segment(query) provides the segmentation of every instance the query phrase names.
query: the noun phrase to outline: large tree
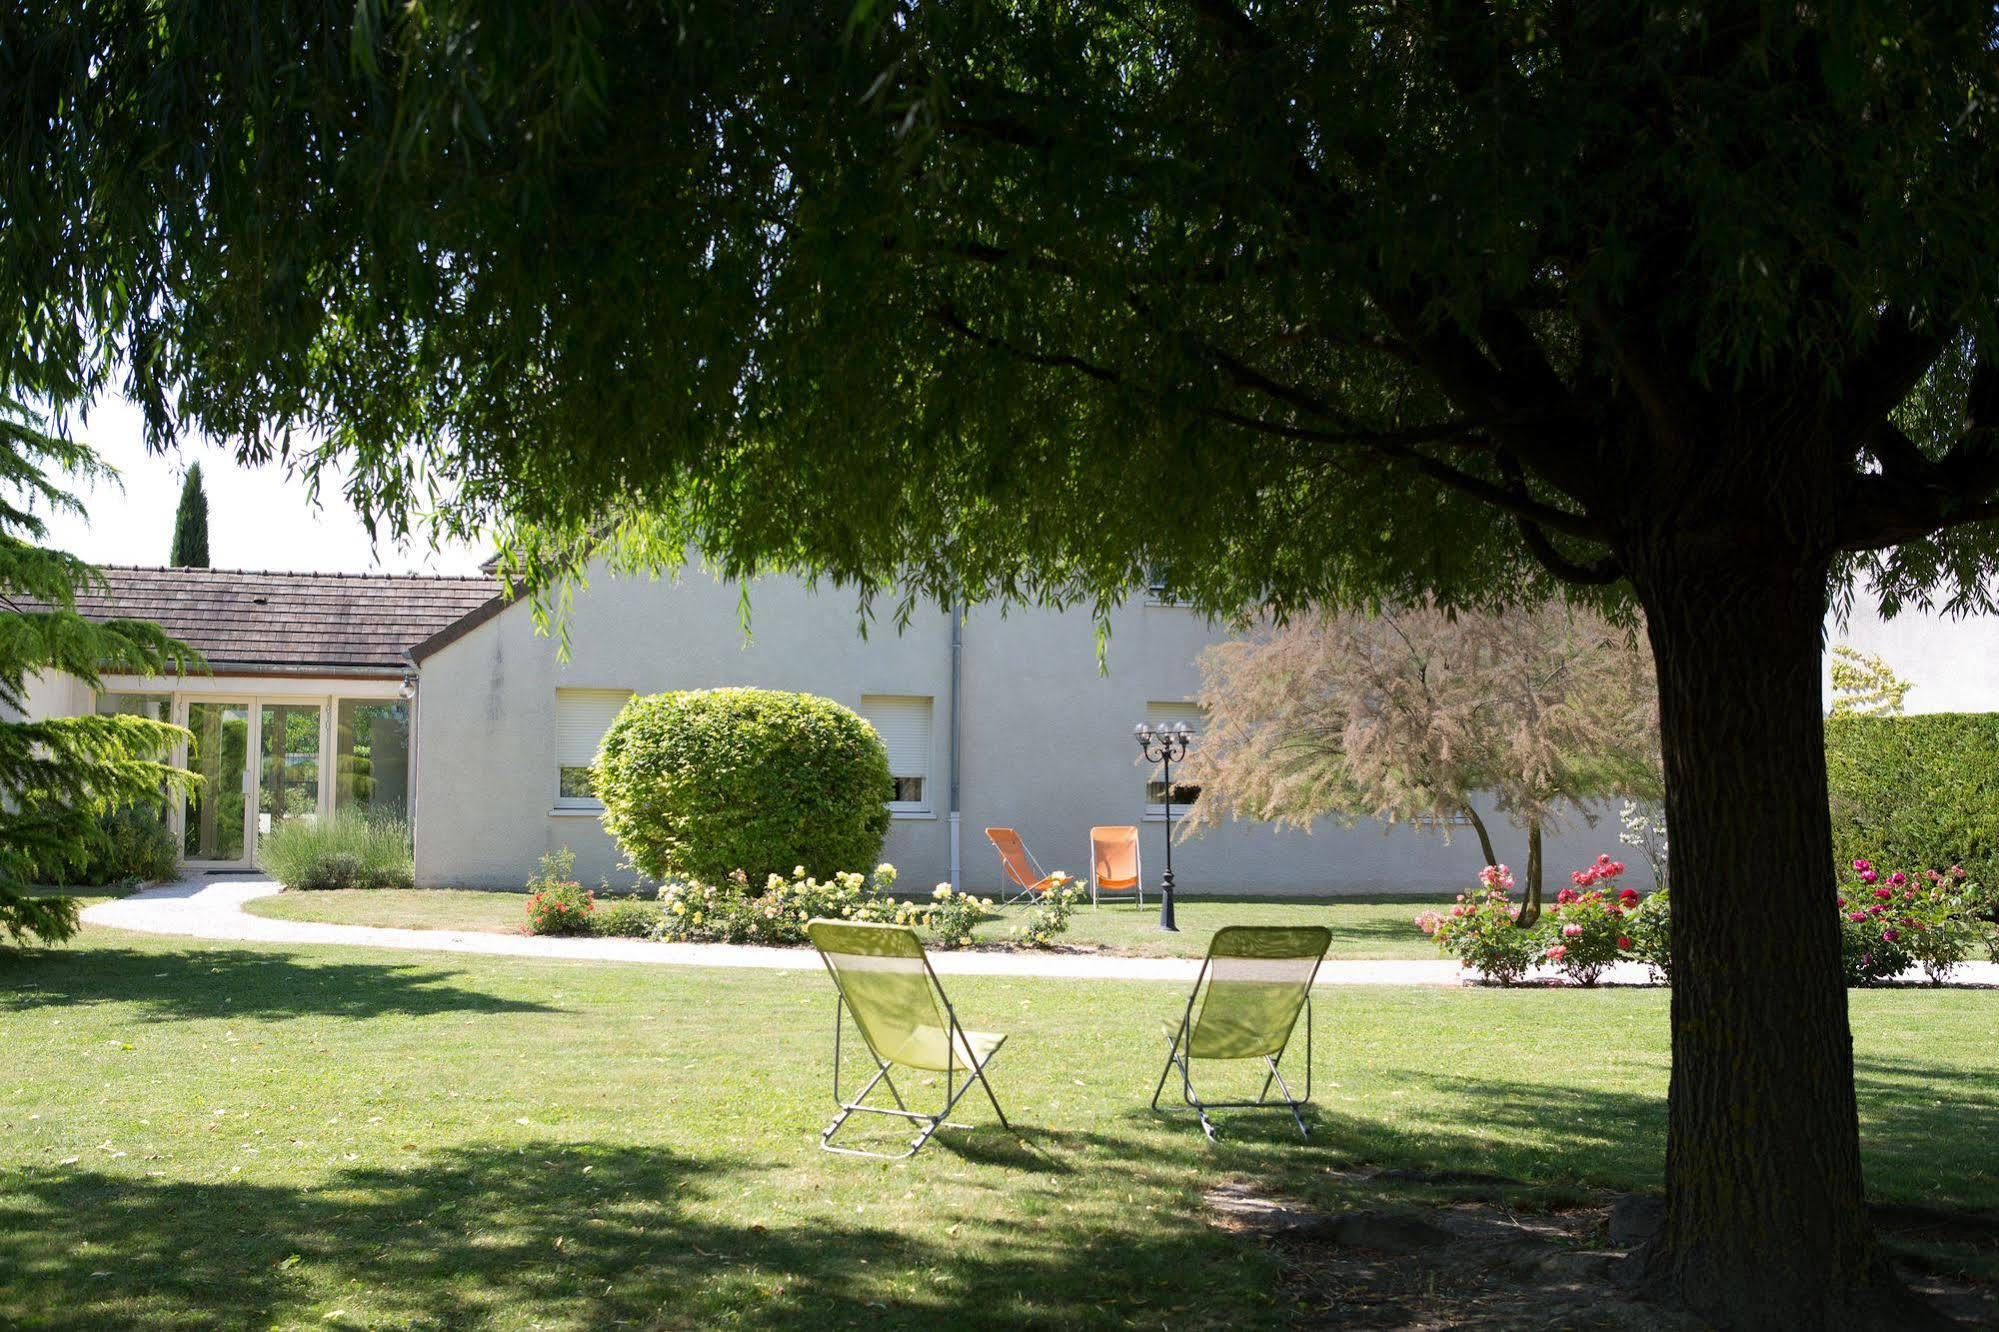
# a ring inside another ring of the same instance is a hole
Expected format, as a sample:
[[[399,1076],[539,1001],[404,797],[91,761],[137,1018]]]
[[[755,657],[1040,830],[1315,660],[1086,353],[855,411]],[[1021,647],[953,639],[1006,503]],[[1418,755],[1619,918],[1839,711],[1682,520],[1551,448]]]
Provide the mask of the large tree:
[[[1616,796],[1655,801],[1660,795],[1656,691],[1649,653],[1639,638],[1591,613],[1557,603],[1496,613],[1447,614],[1433,608],[1386,608],[1377,614],[1303,615],[1283,624],[1265,625],[1203,653],[1201,699],[1208,721],[1184,772],[1202,791],[1187,820],[1191,829],[1229,816],[1310,828],[1320,817],[1435,826],[1469,823],[1477,838],[1481,865],[1498,864],[1501,855],[1478,805],[1483,799],[1527,834],[1521,926],[1532,926],[1542,910],[1543,836],[1579,816],[1594,822],[1595,806]]]
[[[1677,886],[1666,1224],[1641,1266],[1705,1312],[1744,1323],[1831,1323],[1880,1309],[1892,1286],[1866,1220],[1845,994],[1840,982],[1819,707],[1821,628],[1830,601],[1855,593],[1984,609],[1999,538],[1999,211],[1992,127],[1999,99],[1994,9],[1911,0],[1579,5],[1562,0],[1337,7],[1186,0],[1115,5],[753,0],[726,6],[357,0],[19,0],[0,16],[0,378],[42,384],[62,404],[118,386],[144,406],[156,441],[204,430],[266,457],[301,432],[351,467],[352,494],[391,522],[436,497],[446,523],[506,522],[517,574],[562,574],[592,531],[629,564],[675,561],[689,538],[728,574],[782,564],[899,597],[1114,601],[1158,563],[1200,608],[1344,609],[1384,600],[1491,609],[1553,591],[1642,604],[1657,664]]]
[[[59,943],[77,929],[76,901],[36,886],[69,882],[106,839],[106,816],[133,807],[163,811],[163,801],[193,787],[194,776],[168,763],[172,744],[186,732],[163,721],[128,715],[32,718],[30,691],[50,675],[67,676],[95,690],[106,670],[162,675],[195,663],[193,655],[154,624],[130,620],[88,621],[75,611],[78,591],[101,585],[101,576],[80,559],[45,546],[47,516],[55,512],[83,512],[65,481],[113,479],[114,474],[83,444],[54,435],[24,405],[0,397],[0,937]]]

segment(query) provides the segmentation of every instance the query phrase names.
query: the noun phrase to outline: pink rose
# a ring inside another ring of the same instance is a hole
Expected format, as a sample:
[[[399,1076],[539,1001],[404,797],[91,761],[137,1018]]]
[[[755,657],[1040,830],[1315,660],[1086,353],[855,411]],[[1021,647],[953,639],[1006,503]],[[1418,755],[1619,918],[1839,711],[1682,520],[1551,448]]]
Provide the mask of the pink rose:
[[[1859,876],[1863,883],[1871,885],[1877,881],[1878,875],[1874,870],[1871,869],[1861,872]]]
[[[1865,859],[1856,859],[1852,864],[1853,870],[1859,873],[1863,873],[1867,871],[1871,868],[1871,863]]]
[[[1566,938],[1573,938],[1580,937],[1584,932],[1583,927],[1579,924],[1571,924],[1563,926],[1562,933]]]
[[[1889,877],[1889,883],[1896,887],[1903,887],[1907,882],[1907,878],[1906,874],[1900,871],[1894,871]]]
[[[1884,901],[1892,899],[1893,894],[1892,890],[1886,887],[1878,888],[1874,891],[1874,897],[1878,900]]]
[[[1868,918],[1866,912],[1862,911],[1853,911],[1846,917],[1850,922],[1857,923],[1863,922]]]
[[[1883,931],[1881,936],[1884,942],[1893,943],[1897,941],[1899,936],[1897,931],[1891,928]]]
[[[1562,945],[1556,945],[1547,950],[1547,958],[1551,961],[1561,961],[1566,955],[1566,947]]]

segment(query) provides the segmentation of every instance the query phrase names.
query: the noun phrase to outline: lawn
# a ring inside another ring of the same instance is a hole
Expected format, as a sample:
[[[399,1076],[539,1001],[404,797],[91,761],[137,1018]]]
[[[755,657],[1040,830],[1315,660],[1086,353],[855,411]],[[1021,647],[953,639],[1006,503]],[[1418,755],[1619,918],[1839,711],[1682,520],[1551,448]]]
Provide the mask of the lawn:
[[[1532,1204],[1589,1190],[1656,1187],[1661,1169],[1667,995],[1662,991],[1336,990],[1320,999],[1317,1134],[1307,1146],[1276,1116],[1223,1115],[1221,1144],[1145,1109],[1160,1055],[1153,1032],[1179,991],[1154,985],[954,977],[952,997],[972,1025],[1013,1033],[992,1071],[1017,1131],[1000,1132],[979,1103],[913,1162],[886,1165],[820,1153],[833,1004],[820,970],[756,972],[177,942],[93,928],[69,948],[0,961],[0,1325],[527,1327],[1273,1325],[1294,1313],[1268,1250],[1210,1225],[1200,1200],[1208,1186],[1240,1177],[1322,1206],[1438,1197],[1446,1185],[1355,1176],[1357,1167],[1507,1175],[1521,1183],[1452,1186]],[[1999,1009],[1986,992],[1909,990],[1853,994],[1866,1160],[1877,1198],[1935,1207],[1999,1207]]]
[[[1176,905],[1180,932],[1172,935],[1157,929],[1157,906],[1150,898],[1144,911],[1128,900],[1077,909],[1065,942],[1136,956],[1202,956],[1214,930],[1225,924],[1327,924],[1335,934],[1329,957],[1340,959],[1438,958],[1436,946],[1412,925],[1416,912],[1443,904],[1440,899],[1379,895],[1292,900],[1231,896],[1181,898]],[[286,892],[250,902],[245,909],[254,914],[275,918],[403,928],[519,932],[525,919],[525,893],[439,889]],[[1016,906],[980,927],[975,937],[985,942],[1003,942],[1025,908]]]

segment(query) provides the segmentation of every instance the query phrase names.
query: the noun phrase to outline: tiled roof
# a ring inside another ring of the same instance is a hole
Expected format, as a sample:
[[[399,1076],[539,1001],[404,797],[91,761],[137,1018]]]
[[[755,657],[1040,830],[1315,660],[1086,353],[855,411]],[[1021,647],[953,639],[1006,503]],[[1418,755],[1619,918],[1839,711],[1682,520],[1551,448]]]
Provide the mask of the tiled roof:
[[[353,575],[208,569],[103,566],[108,591],[80,594],[77,609],[89,619],[131,618],[154,621],[205,656],[210,668],[245,667],[397,669],[407,664],[409,649],[501,595],[498,580],[487,577]]]

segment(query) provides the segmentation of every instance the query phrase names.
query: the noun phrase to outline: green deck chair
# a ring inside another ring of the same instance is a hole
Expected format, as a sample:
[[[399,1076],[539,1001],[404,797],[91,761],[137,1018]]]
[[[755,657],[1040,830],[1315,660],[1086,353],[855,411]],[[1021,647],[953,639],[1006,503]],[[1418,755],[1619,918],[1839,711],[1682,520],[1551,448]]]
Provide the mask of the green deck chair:
[[[976,1079],[1005,1127],[1010,1127],[986,1078],[985,1069],[1006,1039],[1004,1035],[966,1031],[960,1025],[914,931],[905,927],[814,919],[806,930],[831,974],[837,990],[833,1088],[839,1113],[821,1134],[823,1149],[837,1153],[900,1160],[920,1151]],[[905,1153],[883,1153],[836,1145],[832,1138],[855,1112],[898,1116],[923,1126]],[[843,1099],[840,1087],[841,1034],[850,1014],[879,1070],[852,1101]],[[890,1066],[946,1074],[945,1104],[935,1115],[909,1109],[890,1077]],[[877,1085],[886,1085],[896,1109],[864,1104]]]
[[[1311,1099],[1312,1028],[1310,992],[1332,936],[1326,927],[1229,926],[1216,931],[1181,1020],[1165,1025],[1172,1044],[1151,1104],[1156,1112],[1168,1076],[1177,1064],[1182,1074],[1184,1104],[1195,1109],[1208,1140],[1216,1138],[1208,1110],[1282,1105],[1290,1111],[1302,1136],[1310,1135],[1299,1109]],[[1260,1058],[1269,1066],[1263,1089],[1255,1101],[1204,1101],[1192,1087],[1191,1060],[1243,1060]],[[1302,1009],[1305,1020],[1304,1096],[1294,1098],[1278,1068]],[[1268,1099],[1274,1083],[1282,1099]]]

